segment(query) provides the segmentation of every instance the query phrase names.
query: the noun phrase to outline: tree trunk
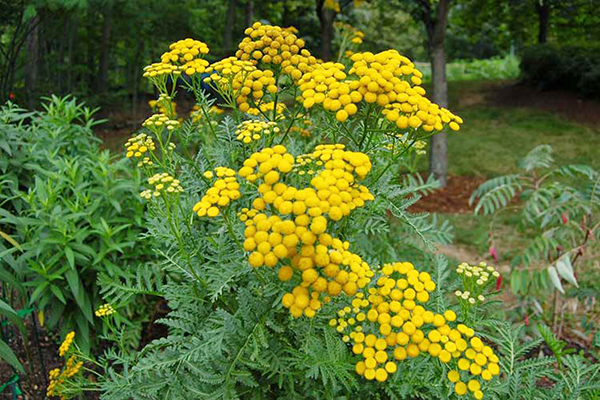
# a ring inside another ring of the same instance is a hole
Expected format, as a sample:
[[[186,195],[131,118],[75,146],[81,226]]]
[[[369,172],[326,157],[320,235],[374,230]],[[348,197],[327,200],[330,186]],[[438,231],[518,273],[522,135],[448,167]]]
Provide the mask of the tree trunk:
[[[538,16],[538,20],[539,24],[538,29],[538,43],[542,44],[547,42],[548,31],[549,27],[550,13],[550,0],[535,0],[535,6]]]
[[[108,75],[109,65],[110,43],[112,23],[112,13],[110,8],[107,8],[103,15],[102,32],[101,45],[98,74],[97,79],[97,91],[102,94],[108,90]]]
[[[433,101],[441,107],[448,107],[448,91],[446,71],[445,37],[448,20],[448,15],[450,4],[450,0],[440,0],[437,7],[435,21],[425,21],[428,34],[432,73]],[[429,158],[430,173],[439,181],[442,188],[447,186],[448,178],[448,161],[447,132],[439,133],[432,137]]]
[[[223,50],[225,55],[231,54],[232,50],[232,41],[233,31],[235,19],[235,12],[237,4],[237,0],[229,0],[229,4],[226,17],[226,21],[224,33],[223,38]]]
[[[441,107],[448,107],[448,91],[446,73],[446,60],[445,51],[443,44],[431,49],[432,86],[433,88],[433,101]],[[447,132],[442,132],[433,136],[431,142],[431,147],[429,155],[430,171],[439,182],[441,187],[447,186],[448,172]]]
[[[333,59],[332,48],[332,43],[334,36],[334,29],[333,22],[337,13],[333,10],[325,7],[323,7],[324,0],[317,0],[317,14],[319,18],[321,30],[321,58],[326,61]]]
[[[245,23],[245,27],[248,27],[252,25],[254,21],[254,0],[247,0],[246,6]],[[285,8],[285,3],[283,4],[284,8]]]
[[[25,91],[28,97],[28,102],[29,108],[33,108],[37,99],[37,85],[38,77],[39,55],[39,16],[35,16],[31,21],[32,27],[28,35],[26,44],[27,48],[27,62],[25,66]]]

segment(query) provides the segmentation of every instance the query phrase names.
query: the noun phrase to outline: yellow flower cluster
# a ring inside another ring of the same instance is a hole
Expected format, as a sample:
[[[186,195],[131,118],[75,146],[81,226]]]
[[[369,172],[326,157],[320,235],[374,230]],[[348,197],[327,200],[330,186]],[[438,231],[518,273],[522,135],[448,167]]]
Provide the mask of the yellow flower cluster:
[[[247,35],[240,43],[238,47],[239,49],[236,53],[237,58],[243,60],[255,60],[267,64],[281,65],[283,73],[290,75],[294,80],[298,80],[304,72],[309,71],[312,65],[316,64],[317,60],[308,50],[304,49],[305,42],[290,31],[277,26],[263,25],[259,22],[255,22],[252,26],[246,29],[244,33]]]
[[[240,185],[237,181],[234,170],[226,167],[218,167],[213,171],[206,171],[203,176],[207,179],[213,179],[215,174],[218,178],[208,190],[201,200],[194,205],[193,210],[199,217],[207,216],[210,217],[217,217],[220,213],[219,207],[225,207],[233,200],[237,200],[240,196]]]
[[[77,362],[76,356],[74,355],[67,360],[63,371],[58,368],[53,369],[49,373],[49,378],[50,382],[47,388],[46,396],[49,397],[56,396],[60,396],[61,400],[66,399],[71,397],[64,391],[63,385],[67,379],[71,378],[79,372],[83,366],[83,361]]]
[[[248,144],[252,142],[260,139],[263,135],[267,135],[273,133],[278,133],[280,129],[275,122],[271,122],[256,120],[248,120],[242,122],[237,128],[235,132],[237,140],[241,141],[246,144]]]
[[[103,317],[111,315],[115,313],[115,311],[111,305],[107,303],[102,305],[95,311],[95,315],[98,317]]]
[[[422,82],[422,74],[409,59],[401,55],[395,50],[388,50],[377,54],[373,54],[369,52],[354,54],[351,59],[354,63],[349,73],[357,76],[361,85],[359,89],[367,103],[375,103],[386,108],[383,113],[389,121],[395,122],[399,129],[405,129],[409,127],[415,129],[421,127],[427,132],[443,130],[443,124],[448,123],[451,130],[459,130],[462,119],[428,100],[425,96],[425,90],[420,86]],[[407,80],[410,75],[410,84]]]
[[[258,108],[250,108],[246,113],[250,115],[258,116],[261,112],[267,115],[271,114],[276,104],[272,101],[270,102],[262,102]],[[278,120],[284,118],[283,114],[287,108],[285,103],[279,102],[276,107],[277,109],[276,114]]]
[[[189,38],[172,43],[169,47],[171,49],[160,57],[163,63],[176,63],[183,65],[197,58],[209,53],[209,49],[207,45],[200,41]]]
[[[281,182],[283,175],[291,172],[296,161],[284,146],[278,145],[253,154],[245,161],[238,174],[249,181],[258,184],[259,196],[252,202],[252,209],[243,209],[240,219],[246,223],[244,248],[249,254],[248,261],[252,267],[274,267],[281,261],[289,258],[289,264],[281,267],[278,274],[282,282],[291,279],[296,270],[301,281],[292,292],[284,295],[282,302],[294,317],[307,316],[312,318],[321,306],[320,295],[327,292],[326,297],[339,295],[343,291],[350,296],[368,283],[373,274],[368,265],[357,255],[349,251],[349,244],[331,236],[326,232],[331,221],[337,221],[374,198],[367,188],[358,184],[357,179],[362,179],[369,173],[371,166],[369,158],[364,154],[345,150],[342,144],[317,146],[313,152],[305,157],[321,162],[321,170],[310,180],[310,187],[299,189]]]
[[[205,82],[211,83],[214,88],[228,98],[235,101],[242,112],[246,112],[251,108],[250,101],[258,105],[266,92],[270,93],[274,93],[278,90],[273,72],[269,70],[260,70],[255,67],[255,62],[244,60],[240,60],[235,57],[229,57],[212,64],[207,70],[211,75],[205,78]]]
[[[431,102],[425,96],[425,90],[420,86],[422,75],[410,60],[393,49],[376,54],[365,52],[352,55],[353,66],[349,71],[347,80],[344,65],[337,63],[325,63],[318,66],[311,72],[304,74],[299,82],[304,108],[310,108],[317,104],[322,104],[325,110],[336,112],[336,119],[341,122],[357,112],[359,103],[363,101],[369,104],[376,104],[384,108],[383,114],[400,129],[412,128],[416,129],[420,127],[427,132],[441,130],[446,122],[452,130],[460,129],[461,118]]]
[[[161,63],[174,63],[179,66],[180,70],[185,72],[188,76],[204,73],[209,64],[208,62],[201,57],[209,53],[209,49],[207,45],[200,41],[189,38],[182,40],[180,40],[170,45],[170,51],[164,53],[161,57]]]
[[[149,128],[155,127],[159,128],[165,126],[168,130],[172,130],[180,126],[180,121],[170,119],[168,116],[162,113],[158,113],[152,115],[143,122],[141,126]]]
[[[158,63],[154,63],[143,68],[143,72],[144,70],[143,77],[150,78],[172,74],[177,75],[182,74],[177,67],[171,64],[167,63],[160,62]]]
[[[71,330],[66,336],[59,349],[59,354],[61,357],[65,355],[69,349],[73,341],[75,336],[75,332]]]
[[[467,392],[462,389],[468,387],[477,399],[483,398],[480,382],[472,378],[467,385],[459,379],[463,376],[479,377],[487,381],[499,373],[498,358],[490,347],[483,344],[472,329],[463,324],[456,324],[457,317],[454,311],[448,310],[441,314],[428,311],[423,305],[429,301],[431,292],[437,287],[427,272],[418,272],[411,263],[405,262],[384,265],[381,271],[382,276],[377,280],[376,288],[370,288],[368,297],[361,292],[356,294],[351,303],[352,307],[346,307],[338,312],[339,318],[330,320],[330,325],[336,327],[337,331],[344,334],[343,341],[352,343],[352,352],[363,357],[356,365],[356,372],[369,380],[375,379],[382,382],[398,369],[396,362],[426,354],[454,367],[447,378],[455,384],[455,392],[461,395]]]
[[[176,179],[172,176],[167,173],[159,173],[154,175],[148,179],[148,183],[153,186],[154,186],[154,190],[145,190],[140,194],[143,199],[149,200],[153,197],[159,197],[166,190],[167,193],[180,193],[184,191],[183,187],[180,185],[180,181]]]
[[[354,115],[358,110],[356,104],[362,100],[362,95],[357,90],[361,84],[357,81],[345,81],[347,74],[344,72],[345,66],[340,63],[327,62],[319,65],[311,72],[305,73],[298,82],[302,94],[303,102],[303,106],[308,109],[317,104],[321,104],[325,110],[336,112],[336,117],[340,122],[344,122],[350,115]]]
[[[151,151],[155,151],[156,148],[153,139],[145,133],[140,133],[140,134],[133,136],[129,139],[127,141],[124,146],[126,149],[126,157],[129,158],[136,157],[134,158],[139,158],[146,154],[147,152]],[[152,162],[149,157],[144,157],[140,162],[143,164],[152,165]]]
[[[204,73],[209,63],[201,57],[209,53],[209,49],[207,45],[200,41],[189,38],[173,43],[169,46],[170,50],[162,54],[161,58],[161,62],[152,64],[145,67],[143,76],[149,78],[159,77],[170,74],[180,75],[183,70],[187,75],[191,75]]]

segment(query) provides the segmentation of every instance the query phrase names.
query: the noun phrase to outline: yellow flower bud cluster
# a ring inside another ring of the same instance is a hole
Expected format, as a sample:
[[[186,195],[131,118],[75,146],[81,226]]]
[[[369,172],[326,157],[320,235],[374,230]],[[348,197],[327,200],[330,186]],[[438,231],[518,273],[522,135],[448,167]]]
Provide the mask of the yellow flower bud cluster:
[[[178,65],[184,65],[193,60],[209,53],[209,49],[207,45],[200,41],[188,38],[172,43],[169,47],[169,51],[164,53],[161,57],[161,62],[166,63],[170,63]]]
[[[246,29],[244,33],[247,35],[239,44],[239,49],[236,53],[236,57],[242,60],[255,60],[267,64],[273,64],[282,66],[282,72],[291,76],[294,80],[298,80],[304,72],[310,71],[312,65],[316,64],[317,60],[308,50],[304,49],[305,42],[290,31],[277,26],[263,25],[259,22],[255,22],[252,26]]]
[[[273,133],[278,133],[280,130],[275,122],[271,122],[256,120],[248,120],[242,122],[237,128],[235,132],[237,140],[241,141],[245,144],[249,144],[253,141],[259,140],[263,135],[267,135]]]
[[[158,100],[151,100],[147,102],[149,106],[153,112],[161,113],[167,115],[171,113],[175,116],[177,115],[177,105],[173,100],[172,102],[172,97],[165,94],[160,94]],[[166,108],[167,103],[171,109]]]
[[[461,375],[466,378],[479,376],[486,381],[499,374],[498,358],[490,347],[483,344],[472,329],[463,324],[456,324],[457,316],[454,311],[448,310],[441,314],[431,312],[424,307],[436,286],[427,272],[420,272],[409,262],[398,262],[393,264],[385,264],[381,270],[381,276],[376,283],[377,288],[370,288],[366,297],[361,291],[355,295],[350,307],[346,307],[338,311],[338,318],[331,320],[329,324],[344,335],[342,339],[351,344],[353,353],[362,356],[362,360],[358,361],[355,368],[356,372],[368,380],[384,381],[397,370],[397,362],[408,358],[415,358],[422,354],[437,358],[442,362],[461,370],[448,375],[449,380],[455,384],[455,392],[462,395],[463,385],[468,386],[460,381]],[[469,383],[468,387],[477,399],[483,396],[480,383],[474,379],[476,383]]]
[[[448,123],[451,130],[458,130],[462,119],[449,111],[429,101],[425,96],[425,90],[420,86],[422,82],[422,74],[409,59],[401,55],[395,50],[389,50],[375,54],[369,52],[357,53],[352,56],[353,66],[348,73],[356,76],[361,84],[359,90],[367,103],[375,103],[386,108],[383,113],[389,121],[394,122],[398,128],[406,130],[409,126],[415,130],[420,127],[427,132],[443,130],[443,124]]]
[[[199,217],[207,216],[210,217],[217,217],[220,213],[219,207],[225,207],[233,200],[239,199],[240,195],[240,185],[237,181],[234,170],[226,167],[218,167],[213,171],[206,171],[203,176],[207,179],[213,179],[216,173],[217,178],[200,201],[194,205],[193,210]]]
[[[98,317],[103,317],[111,315],[115,313],[115,311],[111,305],[107,303],[102,305],[95,311],[95,315]]]
[[[145,154],[150,151],[155,151],[156,148],[153,139],[145,133],[140,133],[128,139],[124,146],[126,149],[126,157],[129,158],[135,157],[136,158],[140,158]],[[148,157],[145,157],[144,160],[147,158],[149,160],[143,163],[145,164],[152,164]]]
[[[346,121],[348,117],[356,113],[361,102],[377,105],[384,108],[383,113],[389,121],[395,123],[399,129],[421,128],[427,132],[443,129],[445,123],[453,130],[459,130],[462,119],[449,111],[434,104],[425,97],[425,90],[420,86],[422,75],[410,60],[393,49],[375,54],[368,52],[352,54],[353,67],[348,71],[348,78],[344,71],[345,67],[338,63],[325,63],[318,66],[311,72],[307,72],[299,81],[299,87],[302,93],[304,107],[310,108],[317,104],[322,104],[323,108],[336,113],[336,119],[341,122]]]
[[[171,74],[179,76],[183,70],[188,75],[192,75],[196,73],[202,74],[210,64],[201,57],[209,53],[209,47],[203,42],[189,38],[173,43],[169,46],[170,50],[161,56],[161,62],[152,64],[145,67],[143,76],[149,78]]]
[[[455,294],[463,306],[475,305],[476,304],[485,301],[485,297],[483,293],[488,286],[493,282],[490,277],[498,278],[500,274],[493,266],[489,266],[484,262],[479,263],[479,265],[472,266],[465,262],[462,262],[456,269],[456,273],[460,275],[462,283],[463,291],[457,290]]]
[[[333,237],[326,232],[332,220],[337,221],[374,198],[367,188],[358,184],[357,179],[363,179],[372,167],[369,158],[364,154],[344,150],[344,144],[332,145],[319,145],[307,158],[321,162],[321,169],[310,181],[310,187],[299,189],[282,182],[284,175],[291,172],[296,160],[282,145],[264,149],[251,155],[244,163],[238,174],[251,182],[257,182],[260,195],[252,203],[252,209],[243,209],[240,218],[246,225],[243,248],[250,253],[248,259],[250,265],[254,267],[276,267],[280,261],[288,260],[279,270],[279,278],[283,281],[291,280],[295,273],[301,281],[292,292],[284,295],[282,302],[294,317],[306,316],[312,318],[321,306],[321,295],[326,297],[339,295],[342,291],[348,295],[352,295],[369,282],[373,274],[368,265],[357,255],[349,251],[350,244]]]
[[[180,40],[170,45],[170,51],[164,53],[161,57],[161,61],[164,63],[172,63],[179,65],[179,69],[184,72],[189,76],[196,74],[203,74],[210,63],[202,58],[205,55],[209,53],[209,49],[207,45],[200,41],[189,38],[183,40]]]
[[[65,355],[69,349],[73,341],[75,336],[75,332],[71,330],[66,336],[59,348],[59,354],[61,357]]]
[[[344,81],[348,77],[344,71],[345,67],[342,63],[327,62],[320,64],[311,72],[305,73],[298,82],[300,91],[302,92],[303,106],[308,109],[318,104],[322,104],[323,108],[329,111],[336,112],[336,117],[340,122],[344,122],[350,115],[354,115],[358,110],[356,103],[362,100],[362,95],[355,89],[359,88],[359,81]]]
[[[74,355],[67,360],[63,371],[58,368],[53,369],[49,373],[49,380],[50,382],[47,388],[46,397],[59,396],[63,399],[70,398],[63,386],[66,382],[66,380],[73,377],[80,371],[83,366],[83,361],[77,361],[76,356]]]
[[[159,128],[165,126],[168,130],[172,130],[179,127],[181,125],[179,121],[170,119],[166,114],[161,113],[157,113],[152,115],[143,122],[141,126],[149,128],[155,127]]]
[[[247,112],[251,107],[250,102],[258,106],[266,92],[273,94],[278,90],[273,72],[269,70],[260,70],[255,67],[255,62],[244,60],[240,60],[235,57],[230,57],[212,64],[207,70],[207,72],[215,72],[205,78],[205,82],[210,84],[226,98],[234,99],[239,108],[242,112]]]
[[[334,27],[339,31],[341,35],[349,39],[351,43],[356,44],[361,44],[365,35],[363,32],[349,24],[338,21],[334,22]]]
[[[154,190],[145,190],[140,194],[143,199],[149,200],[153,197],[159,197],[165,191],[168,193],[180,193],[184,191],[183,187],[180,185],[180,181],[176,179],[172,176],[167,173],[159,173],[154,175],[148,179],[148,183],[153,186],[154,186]]]
[[[162,76],[171,74],[178,75],[181,73],[177,67],[171,64],[167,63],[160,62],[158,63],[154,63],[143,68],[143,77],[149,78],[153,78],[158,76]]]
[[[246,113],[250,115],[258,116],[262,111],[262,114],[271,115],[276,104],[272,101],[270,102],[262,102],[258,108],[250,108]],[[283,113],[287,110],[285,103],[279,102],[276,107],[277,107],[276,116],[277,119],[283,119],[284,117]]]

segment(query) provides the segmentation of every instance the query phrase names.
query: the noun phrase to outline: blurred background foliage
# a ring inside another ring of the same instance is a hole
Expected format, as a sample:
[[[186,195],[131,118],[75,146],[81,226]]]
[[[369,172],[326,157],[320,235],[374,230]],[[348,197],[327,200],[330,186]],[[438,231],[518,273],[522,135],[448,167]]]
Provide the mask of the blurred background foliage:
[[[323,25],[332,22],[316,11],[324,4],[323,0],[186,0],[175,2],[168,0],[147,1],[143,0],[0,0],[0,101],[12,97],[29,106],[38,106],[40,95],[72,93],[94,105],[104,105],[116,101],[134,107],[145,94],[153,94],[150,86],[141,80],[140,71],[149,60],[157,59],[169,43],[184,37],[194,37],[211,44],[210,60],[215,60],[233,53],[247,26],[256,20],[284,26],[296,26],[310,49],[325,49],[323,42],[328,41],[335,48],[336,44]],[[542,43],[577,43],[593,41],[600,37],[600,17],[595,11],[600,3],[596,0],[456,0],[451,3],[446,41],[447,61],[464,63],[468,60],[496,58],[521,54],[527,46]],[[374,51],[393,48],[419,62],[428,63],[428,47],[417,1],[408,0],[382,1],[358,1],[338,1],[341,10],[332,19],[348,23],[365,32],[365,48]]]

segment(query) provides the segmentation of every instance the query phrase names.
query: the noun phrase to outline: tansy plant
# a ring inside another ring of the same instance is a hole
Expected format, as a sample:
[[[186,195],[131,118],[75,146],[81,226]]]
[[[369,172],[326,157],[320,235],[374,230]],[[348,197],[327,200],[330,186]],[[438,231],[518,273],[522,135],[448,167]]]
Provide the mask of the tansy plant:
[[[145,271],[142,265],[130,275],[140,278],[104,283],[108,301],[114,304],[132,293],[150,293],[164,297],[171,311],[160,322],[168,327],[168,336],[154,341],[137,354],[119,347],[119,331],[113,331],[116,347],[105,356],[102,399],[151,398],[203,399],[389,398],[393,392],[397,398],[427,397],[443,399],[460,395],[481,399],[502,369],[492,344],[465,323],[461,309],[445,303],[454,297],[440,289],[448,277],[443,259],[430,255],[432,241],[448,242],[448,227],[422,215],[412,216],[405,209],[435,184],[416,179],[399,180],[393,166],[420,155],[413,146],[444,129],[459,130],[462,119],[426,99],[419,72],[411,61],[394,51],[354,53],[347,64],[323,62],[312,56],[294,30],[256,23],[247,29],[235,55],[211,64],[203,58],[209,48],[197,39],[180,40],[144,73],[158,88],[165,109],[148,119],[126,144],[126,154],[149,180],[141,196],[147,201],[146,234],[157,239],[155,253],[163,259],[160,275]],[[169,104],[175,97],[175,89],[166,86],[169,80],[177,81],[197,97],[196,119],[177,121]],[[422,261],[420,270],[408,262],[394,262],[409,255]],[[225,114],[213,113],[215,105],[229,110]],[[206,89],[218,93],[218,99],[209,99]]]

